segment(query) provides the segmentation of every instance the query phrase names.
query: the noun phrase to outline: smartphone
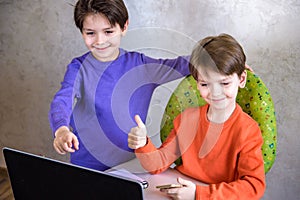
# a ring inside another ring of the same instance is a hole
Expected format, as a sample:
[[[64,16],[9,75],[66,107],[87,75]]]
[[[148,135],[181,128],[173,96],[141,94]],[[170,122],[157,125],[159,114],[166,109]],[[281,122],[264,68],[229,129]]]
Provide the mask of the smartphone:
[[[165,189],[180,188],[184,186],[181,184],[167,184],[165,185],[160,185],[156,186],[156,188],[161,189]]]

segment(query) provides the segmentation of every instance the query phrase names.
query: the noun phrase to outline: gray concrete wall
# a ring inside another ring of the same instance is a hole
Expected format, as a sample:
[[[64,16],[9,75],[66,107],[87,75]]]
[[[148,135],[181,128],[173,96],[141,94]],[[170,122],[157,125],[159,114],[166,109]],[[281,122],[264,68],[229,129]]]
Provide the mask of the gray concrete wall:
[[[250,1],[218,0],[213,1],[195,0],[125,0],[129,10],[130,18],[129,31],[121,46],[130,50],[139,50],[153,56],[171,57],[190,53],[194,42],[206,36],[219,34],[223,32],[233,35],[243,46],[248,58],[247,62],[263,80],[270,90],[274,102],[277,115],[278,135],[278,142],[277,159],[272,169],[267,175],[267,188],[264,199],[297,199],[300,194],[300,163],[299,110],[299,87],[300,71],[297,67],[300,60],[300,2],[296,0],[277,1],[273,0],[254,0]],[[50,102],[63,77],[66,66],[73,57],[80,55],[86,51],[79,32],[74,25],[73,18],[73,8],[68,3],[74,4],[76,0],[0,0],[0,147],[8,146],[62,160],[67,160],[69,156],[60,156],[53,151],[52,144],[52,139],[47,117]],[[167,99],[171,87],[164,87],[158,92],[153,105],[160,105],[161,107],[151,106],[152,110],[152,128],[156,128],[162,106]],[[4,166],[3,157],[0,153],[0,165]]]

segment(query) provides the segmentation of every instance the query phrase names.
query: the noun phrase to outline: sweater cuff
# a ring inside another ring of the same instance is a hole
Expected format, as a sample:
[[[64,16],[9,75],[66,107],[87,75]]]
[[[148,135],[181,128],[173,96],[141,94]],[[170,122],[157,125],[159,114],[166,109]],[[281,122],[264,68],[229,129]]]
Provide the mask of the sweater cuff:
[[[210,188],[209,186],[197,185],[196,186],[196,198],[194,199],[199,200],[201,199],[202,200],[210,199]]]
[[[152,142],[150,138],[147,137],[146,145],[135,150],[135,153],[146,153],[151,152],[156,150],[156,148]]]

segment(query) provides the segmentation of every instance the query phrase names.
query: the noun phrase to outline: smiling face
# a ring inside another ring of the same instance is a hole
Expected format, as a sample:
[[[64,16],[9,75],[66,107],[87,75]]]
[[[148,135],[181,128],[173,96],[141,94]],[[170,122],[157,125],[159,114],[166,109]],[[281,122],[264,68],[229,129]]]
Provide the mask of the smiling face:
[[[90,14],[85,17],[83,24],[82,33],[84,42],[87,47],[92,53],[95,58],[103,62],[113,61],[118,57],[119,53],[119,48],[121,41],[122,36],[126,34],[128,23],[126,23],[123,30],[120,28],[119,24],[115,24],[113,27],[109,22],[107,18],[100,14]]]
[[[227,113],[232,113],[235,108],[236,104],[236,98],[238,91],[238,87],[244,88],[246,81],[246,71],[243,72],[240,77],[235,73],[231,75],[223,75],[219,73],[212,70],[201,70],[200,68],[198,75],[197,86],[200,92],[202,98],[210,105],[209,112],[213,112],[218,114]]]
[[[227,34],[221,34],[217,36],[209,36],[199,41],[196,45],[191,55],[189,67],[191,74],[197,82],[197,85],[201,95],[209,105],[208,114],[208,120],[218,123],[221,123],[228,119],[236,107],[236,98],[238,91],[238,87],[245,87],[247,72],[246,74],[245,67],[246,57],[240,44],[231,36]]]

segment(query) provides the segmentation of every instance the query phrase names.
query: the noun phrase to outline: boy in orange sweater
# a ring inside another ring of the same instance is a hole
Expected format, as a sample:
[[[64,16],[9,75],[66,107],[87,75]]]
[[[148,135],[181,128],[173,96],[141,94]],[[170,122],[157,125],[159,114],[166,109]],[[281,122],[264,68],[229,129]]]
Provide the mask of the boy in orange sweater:
[[[231,35],[222,34],[218,36],[205,38],[199,42],[192,52],[189,69],[195,79],[202,98],[207,102],[205,106],[187,109],[175,118],[173,129],[166,140],[160,147],[156,148],[148,137],[145,126],[139,116],[135,116],[137,127],[132,128],[128,136],[128,146],[135,150],[136,155],[143,167],[151,173],[156,174],[168,169],[173,162],[181,156],[183,163],[175,168],[182,173],[207,184],[207,186],[198,185],[178,177],[178,183],[184,187],[177,188],[160,189],[174,199],[258,199],[263,196],[265,188],[265,179],[264,166],[261,149],[263,139],[258,125],[250,116],[243,112],[241,108],[236,102],[238,88],[245,86],[247,74],[245,68],[246,57],[241,46]]]

